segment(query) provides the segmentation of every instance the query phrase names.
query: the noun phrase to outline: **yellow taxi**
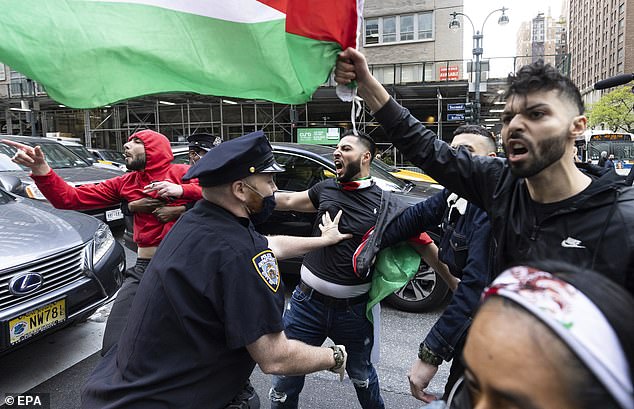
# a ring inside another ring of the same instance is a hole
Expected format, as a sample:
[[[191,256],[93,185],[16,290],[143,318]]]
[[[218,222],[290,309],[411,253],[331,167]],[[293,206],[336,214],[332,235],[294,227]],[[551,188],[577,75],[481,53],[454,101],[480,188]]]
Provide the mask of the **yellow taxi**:
[[[418,172],[408,170],[404,169],[399,169],[395,167],[389,165],[377,159],[373,161],[377,166],[390,173],[396,177],[403,180],[407,180],[415,182],[423,182],[432,183],[436,184],[437,182],[432,178],[428,175]]]

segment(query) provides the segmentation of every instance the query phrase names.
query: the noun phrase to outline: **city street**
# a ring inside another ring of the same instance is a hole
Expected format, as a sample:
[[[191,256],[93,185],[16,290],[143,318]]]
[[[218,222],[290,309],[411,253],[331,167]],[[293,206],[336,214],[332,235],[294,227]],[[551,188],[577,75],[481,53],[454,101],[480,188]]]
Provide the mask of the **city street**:
[[[51,408],[66,409],[79,407],[79,392],[84,381],[98,360],[108,306],[85,322],[70,327],[35,342],[0,359],[0,390],[3,399],[5,393],[20,393],[28,391],[50,396]],[[381,315],[381,359],[377,367],[383,397],[388,408],[419,408],[424,405],[410,395],[406,374],[417,352],[418,344],[438,317],[438,313],[420,314],[405,313],[384,305]],[[352,385],[347,378],[341,385],[336,379],[334,374],[323,372],[308,375],[300,403],[300,408],[359,408]],[[270,408],[266,397],[271,380],[256,367],[251,379],[262,401],[261,408]],[[445,363],[441,367],[439,374],[429,390],[441,395],[443,382],[447,375],[449,364]],[[128,263],[134,262],[134,253],[126,250]]]

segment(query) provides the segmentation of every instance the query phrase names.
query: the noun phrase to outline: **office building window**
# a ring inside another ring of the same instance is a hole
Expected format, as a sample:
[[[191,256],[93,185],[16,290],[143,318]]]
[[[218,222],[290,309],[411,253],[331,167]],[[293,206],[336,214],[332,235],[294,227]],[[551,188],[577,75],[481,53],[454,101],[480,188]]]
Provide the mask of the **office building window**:
[[[414,15],[405,15],[400,17],[400,41],[406,41],[414,39]]]
[[[365,46],[379,44],[388,44],[414,41],[429,40],[433,39],[433,12],[407,14],[394,16],[376,17],[365,19]]]
[[[397,41],[396,36],[396,17],[394,16],[392,17],[384,17],[382,20],[382,30],[383,28],[382,37],[382,43],[389,43]]]
[[[431,39],[433,36],[433,17],[431,12],[426,13],[422,13],[418,14],[418,39]]]
[[[379,19],[375,18],[366,20],[365,25],[365,41],[366,45],[371,44],[375,44],[379,43]]]

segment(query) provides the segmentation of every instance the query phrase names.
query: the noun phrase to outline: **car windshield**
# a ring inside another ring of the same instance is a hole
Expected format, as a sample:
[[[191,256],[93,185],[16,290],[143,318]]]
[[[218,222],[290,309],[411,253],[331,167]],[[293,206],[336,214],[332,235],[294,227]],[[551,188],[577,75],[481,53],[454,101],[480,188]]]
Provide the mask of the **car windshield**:
[[[80,168],[89,166],[91,165],[78,156],[61,145],[56,143],[41,143],[39,145],[44,153],[49,166],[54,169],[67,168]],[[1,153],[9,157],[13,156],[15,152],[15,148],[0,143],[0,153]],[[2,168],[2,170],[16,170],[15,168],[11,169],[6,169]],[[24,170],[28,170],[28,168],[20,166]]]
[[[11,160],[11,157],[4,151],[5,145],[0,144],[0,171],[10,171],[21,170],[22,168]]]
[[[80,145],[65,145],[66,147],[67,148],[80,157],[85,160],[89,162],[94,162],[94,160],[91,153],[84,146]]]
[[[373,160],[371,164],[371,174],[378,186],[385,190],[399,191],[404,192],[409,192],[415,185],[411,182],[400,179],[396,177],[382,166],[389,166],[377,160]]]
[[[373,164],[375,164],[375,166],[386,171],[387,172],[392,172],[397,171],[397,168],[391,166],[381,161],[382,160],[375,159],[374,161],[373,159]]]
[[[101,150],[100,153],[104,160],[115,162],[121,162],[121,163],[125,162],[125,158],[123,154],[119,152],[111,150]]]

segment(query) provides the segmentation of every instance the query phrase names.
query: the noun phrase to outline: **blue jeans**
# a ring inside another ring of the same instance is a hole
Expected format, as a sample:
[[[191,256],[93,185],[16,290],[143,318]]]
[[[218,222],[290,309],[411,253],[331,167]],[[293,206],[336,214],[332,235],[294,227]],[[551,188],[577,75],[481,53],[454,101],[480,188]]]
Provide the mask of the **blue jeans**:
[[[288,307],[285,311],[283,317],[285,328],[284,332],[289,339],[295,339],[316,346],[321,346],[327,337],[331,338],[335,344],[341,344],[345,346],[348,354],[346,370],[355,388],[357,396],[362,408],[367,409],[383,409],[384,405],[380,392],[378,378],[374,368],[370,361],[370,354],[373,344],[373,326],[367,319],[365,314],[366,302],[341,307],[331,307],[311,298],[310,294],[305,294],[297,287],[294,291]],[[271,409],[286,408],[297,408],[300,393],[304,384],[305,376],[273,376],[273,387],[270,392]]]

